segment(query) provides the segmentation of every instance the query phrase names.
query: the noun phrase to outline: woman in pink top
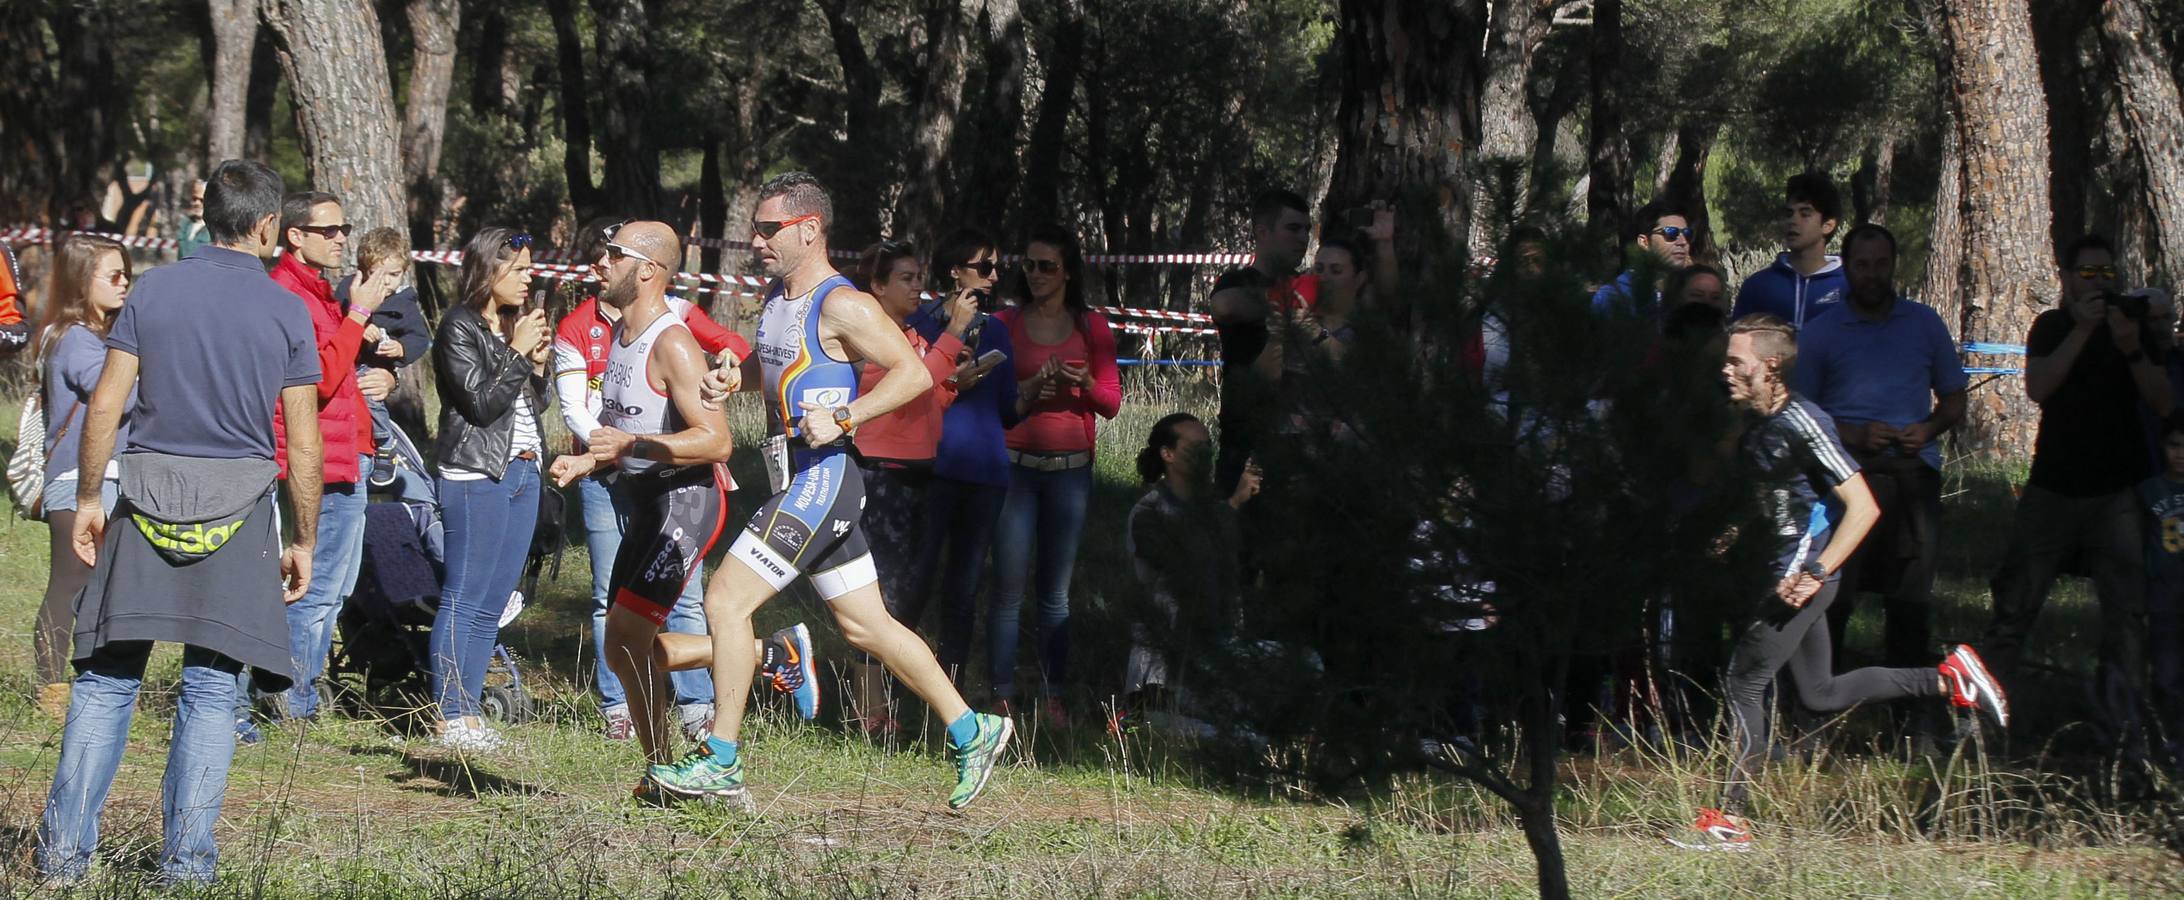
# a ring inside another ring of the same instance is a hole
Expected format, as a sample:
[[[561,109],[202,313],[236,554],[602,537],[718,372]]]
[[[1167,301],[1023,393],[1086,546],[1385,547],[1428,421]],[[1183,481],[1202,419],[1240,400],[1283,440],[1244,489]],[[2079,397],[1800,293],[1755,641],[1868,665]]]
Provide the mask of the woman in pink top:
[[[1021,261],[1029,300],[1022,306],[996,314],[1010,329],[1022,420],[1008,431],[1006,440],[1011,464],[1010,485],[998,525],[995,551],[997,582],[989,623],[993,689],[1004,703],[1014,701],[1020,611],[1036,548],[1039,651],[1046,698],[1043,710],[1052,723],[1067,727],[1068,716],[1057,691],[1067,670],[1069,586],[1092,485],[1092,460],[1098,417],[1114,418],[1121,400],[1114,336],[1104,316],[1089,309],[1084,298],[1084,259],[1076,236],[1057,226],[1033,228]]]
[[[931,538],[918,526],[923,520],[926,489],[941,431],[943,411],[955,400],[963,333],[975,319],[977,298],[966,291],[954,298],[949,325],[930,343],[906,323],[918,306],[926,276],[917,251],[908,242],[880,241],[865,251],[854,278],[901,328],[933,378],[934,387],[924,395],[857,428],[853,439],[866,489],[866,505],[862,522],[871,544],[874,565],[890,612],[913,628],[917,624],[906,613],[923,605],[913,603],[916,586],[925,583],[915,564],[924,557],[922,542]],[[857,716],[868,736],[899,731],[883,689],[881,667],[867,655],[855,671],[852,701]],[[866,364],[860,372],[860,394],[872,390],[886,371]]]

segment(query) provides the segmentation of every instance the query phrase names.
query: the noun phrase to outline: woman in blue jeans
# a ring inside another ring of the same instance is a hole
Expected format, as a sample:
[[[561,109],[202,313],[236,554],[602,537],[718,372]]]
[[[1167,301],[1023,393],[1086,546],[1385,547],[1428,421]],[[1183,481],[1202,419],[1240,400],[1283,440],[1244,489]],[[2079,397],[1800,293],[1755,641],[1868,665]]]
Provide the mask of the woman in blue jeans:
[[[1097,418],[1114,418],[1121,401],[1114,337],[1105,317],[1089,309],[1084,298],[1082,254],[1076,236],[1056,225],[1032,229],[1021,261],[1028,302],[996,315],[1008,328],[1015,353],[1012,366],[1018,382],[1020,422],[1006,433],[1011,477],[996,536],[997,587],[989,622],[995,695],[1005,703],[1013,702],[1020,613],[1028,575],[1034,576],[1045,702],[1042,710],[1051,724],[1067,728],[1069,717],[1058,691],[1066,672],[1069,643],[1069,585],[1090,494]]]
[[[502,748],[506,741],[482,722],[480,699],[501,616],[519,582],[539,510],[542,415],[547,407],[546,365],[551,345],[544,309],[523,311],[530,282],[531,235],[498,226],[481,230],[465,248],[460,280],[461,302],[446,314],[436,336],[433,356],[441,408],[437,443],[438,481],[445,531],[446,575],[429,642],[434,696],[441,719],[437,740],[458,750],[481,751]]]
[[[1020,421],[1008,326],[990,314],[998,308],[992,292],[1000,267],[997,241],[982,231],[964,228],[941,240],[931,258],[928,272],[943,278],[953,293],[931,300],[911,316],[908,323],[928,340],[934,340],[950,326],[948,297],[970,291],[980,299],[978,321],[964,329],[964,358],[977,364],[956,376],[957,400],[946,409],[926,497],[925,540],[920,543],[914,589],[898,603],[903,623],[916,628],[937,577],[941,599],[937,658],[959,685],[967,668],[975,625],[975,600],[1011,475],[1004,433]]]

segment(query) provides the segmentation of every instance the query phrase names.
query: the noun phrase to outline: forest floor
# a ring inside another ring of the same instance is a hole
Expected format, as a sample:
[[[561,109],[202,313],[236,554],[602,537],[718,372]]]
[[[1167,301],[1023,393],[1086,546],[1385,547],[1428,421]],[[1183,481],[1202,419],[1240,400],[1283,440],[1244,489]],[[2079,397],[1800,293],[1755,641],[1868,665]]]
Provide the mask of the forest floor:
[[[1445,776],[1420,773],[1380,790],[1337,799],[1223,782],[1174,742],[1143,730],[1115,740],[1093,723],[1062,733],[1027,722],[1020,749],[972,809],[954,814],[944,804],[952,773],[929,721],[889,748],[846,734],[833,698],[817,723],[797,722],[772,706],[756,711],[744,735],[757,812],[639,806],[628,795],[638,770],[636,749],[604,740],[587,686],[588,567],[578,546],[506,634],[540,703],[536,720],[506,728],[515,747],[486,757],[463,757],[407,734],[409,716],[367,714],[270,729],[266,743],[239,750],[220,829],[222,881],[199,895],[268,897],[1111,896],[1522,896],[1534,891],[1534,863],[1507,810],[1490,796]],[[1782,897],[2149,896],[2184,891],[2184,867],[2164,842],[2175,826],[2160,806],[2099,802],[2098,777],[2073,778],[1985,759],[1905,760],[1841,738],[1806,763],[1781,765],[1760,787],[1759,848],[1751,854],[1691,854],[1664,843],[1717,788],[1715,758],[1677,761],[1619,749],[1570,759],[1560,817],[1571,882],[1580,897],[1778,896]],[[37,893],[29,857],[61,730],[33,709],[29,629],[46,574],[46,529],[8,514],[0,529],[0,893]],[[99,870],[72,896],[142,897],[159,841],[158,801],[179,655],[165,647],[156,657],[106,816]],[[1951,541],[1936,629],[1943,636],[1976,634],[2009,500],[2005,472],[1951,479]],[[1120,554],[1122,517],[1138,490],[1117,465],[1164,404],[1135,402],[1114,426],[1077,582],[1080,604],[1093,611],[1131,583]],[[2074,677],[2056,677],[2051,715],[2030,711],[2010,759],[2068,752]],[[2035,647],[2086,648],[2094,625],[2084,586],[2065,585],[2051,606]],[[810,620],[827,659],[842,659],[840,637],[802,594],[761,611],[761,628]],[[1853,645],[1878,645],[1878,621],[1860,613]],[[2083,671],[2083,649],[2053,651],[2058,671]],[[1089,640],[1087,672],[1111,655]],[[1852,718],[1840,731],[1869,736],[1868,718]]]

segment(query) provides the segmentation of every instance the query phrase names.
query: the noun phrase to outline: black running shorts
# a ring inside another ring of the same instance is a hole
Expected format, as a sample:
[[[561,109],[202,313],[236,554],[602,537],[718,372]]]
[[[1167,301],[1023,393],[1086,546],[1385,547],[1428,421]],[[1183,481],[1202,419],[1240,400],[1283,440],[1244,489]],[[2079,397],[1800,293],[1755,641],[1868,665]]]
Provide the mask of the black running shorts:
[[[626,492],[629,512],[623,538],[610,575],[614,603],[641,615],[656,624],[662,624],[726,526],[728,476],[724,465],[713,464],[640,475],[623,474],[614,489]]]

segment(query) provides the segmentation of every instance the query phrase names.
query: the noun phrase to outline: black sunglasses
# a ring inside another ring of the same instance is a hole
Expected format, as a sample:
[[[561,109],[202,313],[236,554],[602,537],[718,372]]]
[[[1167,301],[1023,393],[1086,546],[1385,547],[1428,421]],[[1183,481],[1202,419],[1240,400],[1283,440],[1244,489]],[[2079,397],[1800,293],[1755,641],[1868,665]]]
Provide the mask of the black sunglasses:
[[[967,262],[959,264],[958,268],[968,269],[981,278],[991,277],[999,266],[994,260],[988,259],[977,262]]]
[[[1023,271],[1028,274],[1037,273],[1051,274],[1062,270],[1062,264],[1055,260],[1026,258],[1021,262]]]
[[[296,229],[315,234],[323,238],[330,239],[336,236],[346,236],[352,233],[353,229],[352,225],[344,223],[335,225],[302,225],[294,226]]]

